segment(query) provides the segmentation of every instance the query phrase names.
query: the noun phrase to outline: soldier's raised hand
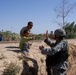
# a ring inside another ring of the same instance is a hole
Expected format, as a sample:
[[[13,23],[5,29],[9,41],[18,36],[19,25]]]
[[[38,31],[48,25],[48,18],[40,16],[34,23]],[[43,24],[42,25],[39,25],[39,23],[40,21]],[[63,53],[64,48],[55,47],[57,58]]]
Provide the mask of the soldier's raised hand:
[[[49,35],[48,34],[48,30],[46,30],[46,39],[48,39]]]

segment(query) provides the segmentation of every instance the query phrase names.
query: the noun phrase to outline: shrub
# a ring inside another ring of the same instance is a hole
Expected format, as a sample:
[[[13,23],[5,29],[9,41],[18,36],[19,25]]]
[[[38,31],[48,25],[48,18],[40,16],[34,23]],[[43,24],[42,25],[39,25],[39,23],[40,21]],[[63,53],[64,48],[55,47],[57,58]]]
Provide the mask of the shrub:
[[[1,75],[17,75],[18,72],[19,74],[20,68],[20,67],[14,63],[10,63],[4,70],[3,74]]]

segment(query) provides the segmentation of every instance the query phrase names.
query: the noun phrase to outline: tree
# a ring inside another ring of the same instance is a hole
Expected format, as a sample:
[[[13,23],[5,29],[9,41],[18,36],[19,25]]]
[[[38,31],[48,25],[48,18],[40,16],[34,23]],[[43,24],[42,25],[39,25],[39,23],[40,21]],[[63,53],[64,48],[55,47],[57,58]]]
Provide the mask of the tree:
[[[76,31],[75,22],[71,22],[73,23],[67,23],[64,27],[65,31],[66,31],[67,38],[76,38]]]
[[[69,0],[61,0],[61,4],[60,4],[58,9],[56,6],[55,10],[57,18],[61,18],[62,20],[62,22],[57,22],[59,21],[55,20],[56,23],[62,27],[65,25],[66,25],[67,21],[66,23],[65,18],[69,15],[67,14],[71,14],[70,13],[74,8],[76,5],[76,3],[75,3],[71,5],[69,4]]]
[[[0,32],[3,33],[4,39],[6,41],[18,41],[19,39],[19,34],[15,33],[13,33],[10,31],[6,31],[4,32]]]

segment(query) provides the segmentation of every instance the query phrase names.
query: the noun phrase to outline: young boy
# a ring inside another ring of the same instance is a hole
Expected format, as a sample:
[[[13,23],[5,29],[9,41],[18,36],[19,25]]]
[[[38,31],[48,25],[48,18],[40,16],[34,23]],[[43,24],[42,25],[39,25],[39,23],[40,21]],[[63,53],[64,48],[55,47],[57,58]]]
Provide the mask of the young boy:
[[[47,75],[66,75],[67,74],[68,66],[68,45],[67,41],[63,38],[67,35],[66,34],[64,29],[56,29],[54,33],[54,39],[56,40],[55,44],[54,42],[50,42],[52,41],[48,38],[48,30],[46,33],[46,39],[43,41],[51,47],[52,48],[44,48],[44,46],[39,46],[39,48],[41,51],[41,53],[47,55],[46,60],[46,65]]]
[[[24,33],[24,37],[22,37],[20,43],[19,42],[19,47],[21,50],[23,54],[24,54],[28,53],[30,48],[31,44],[28,43],[29,40],[33,40],[35,38],[33,37],[29,37],[30,32],[27,30],[25,30]]]

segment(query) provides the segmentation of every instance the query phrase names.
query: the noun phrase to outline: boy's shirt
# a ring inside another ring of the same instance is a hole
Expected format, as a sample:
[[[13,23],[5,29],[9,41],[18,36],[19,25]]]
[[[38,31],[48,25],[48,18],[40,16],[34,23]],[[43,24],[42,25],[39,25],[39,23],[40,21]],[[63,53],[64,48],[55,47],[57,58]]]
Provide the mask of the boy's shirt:
[[[29,42],[27,41],[32,40],[32,37],[24,37],[26,36],[22,37],[20,43],[19,44],[19,48],[22,49],[22,45],[26,42]]]

